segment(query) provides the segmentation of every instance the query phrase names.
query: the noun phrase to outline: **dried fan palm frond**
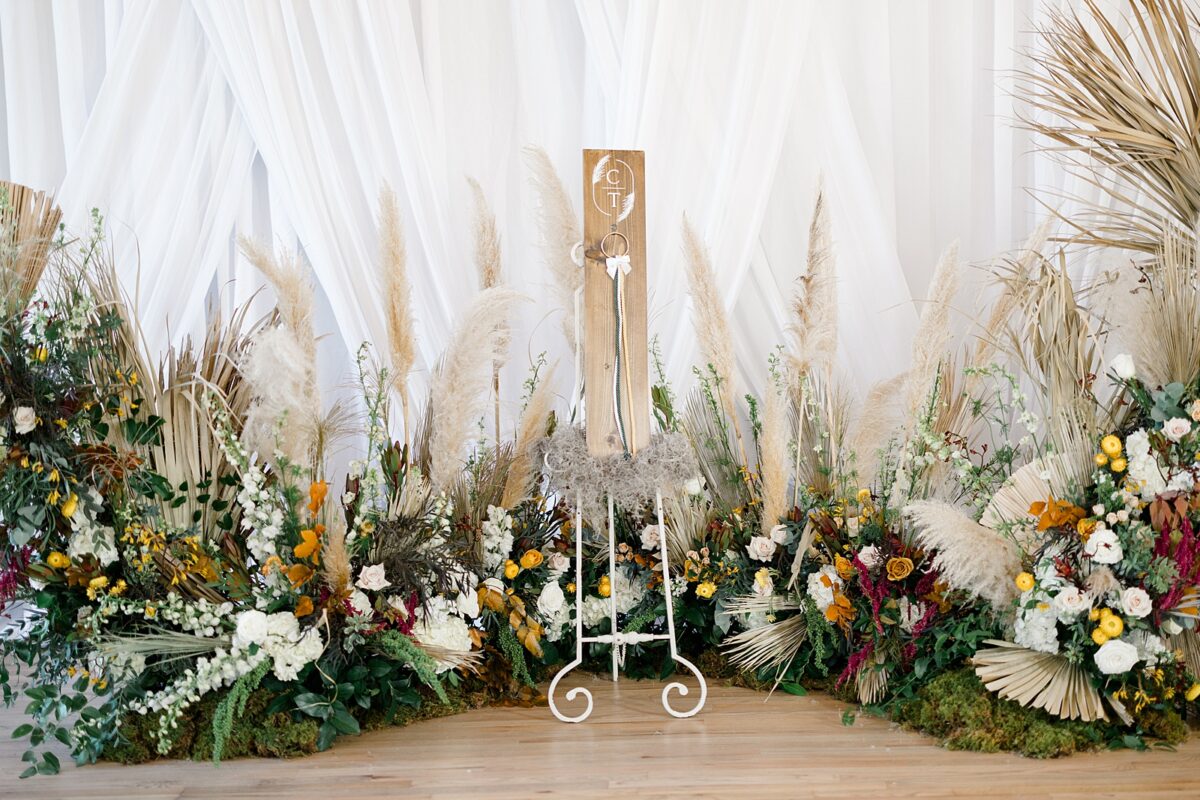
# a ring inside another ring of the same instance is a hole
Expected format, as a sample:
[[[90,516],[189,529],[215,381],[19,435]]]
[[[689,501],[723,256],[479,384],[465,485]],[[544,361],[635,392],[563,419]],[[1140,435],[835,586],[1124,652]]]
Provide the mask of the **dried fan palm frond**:
[[[953,506],[934,500],[921,500],[904,507],[904,517],[915,528],[915,539],[925,549],[937,552],[934,565],[952,588],[964,591],[989,603],[997,610],[1006,610],[1017,594],[1013,580],[1022,567],[1022,552],[1011,539],[979,524]]]
[[[385,312],[388,329],[388,341],[392,383],[400,398],[406,445],[410,442],[413,425],[409,418],[410,401],[408,379],[415,362],[416,341],[412,302],[412,290],[407,271],[407,258],[399,210],[395,193],[386,185],[380,192],[379,232],[381,253],[380,266],[383,280]]]
[[[688,551],[699,551],[706,544],[711,507],[706,501],[669,495],[663,498],[663,502],[669,559],[676,565],[683,564]]]
[[[1192,383],[1200,372],[1200,322],[1200,295],[1197,284],[1200,271],[1200,256],[1195,235],[1169,224],[1164,234],[1164,240],[1156,258],[1145,270],[1146,288],[1139,290],[1141,302],[1136,304],[1138,312],[1136,319],[1130,320],[1122,339],[1129,343],[1143,380],[1152,386],[1177,382],[1187,385]]]
[[[428,481],[419,471],[409,471],[399,489],[389,501],[387,518],[394,521],[416,521],[427,516],[430,510],[430,502],[432,498],[432,491]]]
[[[417,646],[441,666],[451,670],[463,670],[469,672],[476,672],[483,661],[483,652],[478,650],[463,651],[450,649],[434,645],[425,644],[418,641]]]
[[[1200,21],[1195,5],[1185,0],[1133,0],[1125,5],[1129,24],[1106,14],[1095,0],[1087,0],[1082,4],[1050,12],[1049,23],[1040,32],[1040,47],[1030,54],[1033,68],[1019,74],[1031,108],[1022,123],[1048,140],[1047,150],[1060,153],[1068,169],[1102,194],[1100,201],[1084,201],[1091,213],[1064,219],[1076,232],[1074,238],[1087,244],[1114,245],[1154,253],[1163,239],[1163,217],[1189,229],[1200,215],[1200,54],[1196,34]]]
[[[805,274],[797,279],[791,304],[792,316],[789,328],[793,343],[790,358],[794,381],[812,369],[828,376],[836,357],[838,342],[838,304],[835,260],[832,249],[830,223],[827,204],[823,188],[819,186],[809,232],[807,267]]]
[[[711,495],[722,508],[733,508],[746,502],[750,499],[746,494],[746,485],[738,471],[738,462],[730,432],[720,412],[707,400],[701,389],[697,387],[692,389],[686,397],[680,426],[682,431],[692,445],[701,474]]]
[[[524,152],[526,162],[531,172],[531,180],[539,201],[536,208],[542,251],[553,276],[556,300],[564,312],[562,331],[570,347],[575,348],[575,295],[583,284],[583,270],[572,261],[571,251],[582,239],[579,221],[569,196],[546,152],[541,147],[527,147]]]
[[[446,352],[443,363],[433,378],[431,393],[433,430],[430,442],[431,482],[437,489],[448,489],[453,485],[461,469],[463,454],[473,423],[480,415],[493,364],[505,358],[509,342],[508,330],[505,323],[513,305],[522,296],[511,289],[497,287],[485,290],[478,295],[457,327]]]
[[[528,495],[535,482],[538,472],[534,457],[536,445],[546,434],[554,398],[552,387],[554,371],[552,366],[538,383],[523,411],[513,449],[513,456],[504,485],[501,507],[512,508]]]
[[[862,486],[873,484],[877,476],[880,454],[887,448],[889,441],[899,436],[904,423],[902,404],[902,391],[907,381],[907,373],[901,373],[893,377],[876,383],[868,390],[849,438],[849,451],[853,454]]]
[[[1182,651],[1188,671],[1193,675],[1200,675],[1200,638],[1194,630],[1184,630],[1180,633],[1165,638],[1168,649]]]
[[[858,670],[855,677],[856,693],[859,702],[864,705],[873,705],[885,699],[888,690],[890,673],[880,658],[876,663],[864,663]]]
[[[49,255],[62,214],[49,195],[15,183],[0,180],[0,282],[0,298],[14,311],[25,307],[35,291],[48,262]]]
[[[1051,497],[1060,498],[1068,496],[1071,489],[1080,485],[1080,480],[1085,477],[1090,469],[1091,457],[1089,452],[1084,459],[1072,458],[1063,454],[1052,454],[1034,460],[1015,471],[994,494],[981,515],[980,524],[995,531],[1006,524],[1028,519],[1030,506],[1035,502],[1046,501]],[[1036,548],[1037,543],[1021,543],[1029,549]]]
[[[726,639],[722,646],[726,651],[731,664],[744,671],[754,673],[766,668],[781,672],[790,664],[807,639],[806,618],[800,614],[794,614],[776,622],[744,631]]]
[[[1101,696],[1082,667],[1071,663],[1066,656],[1035,651],[1005,641],[985,640],[985,647],[978,650],[972,659],[976,673],[989,691],[1027,707],[1037,708],[1064,719],[1080,719],[1087,722],[1107,719]]]
[[[951,335],[950,324],[950,313],[959,282],[959,271],[957,245],[951,245],[941,256],[930,286],[929,298],[923,310],[913,342],[911,366],[904,388],[904,411],[907,424],[914,425],[925,409],[938,386],[939,376],[946,372],[943,368],[947,355]]]
[[[759,439],[759,467],[762,505],[761,520],[763,535],[769,535],[770,531],[787,512],[788,464],[789,427],[784,400],[774,382],[769,380],[764,401],[761,433]]]
[[[847,473],[846,462],[850,455],[847,443],[851,401],[849,395],[842,385],[835,380],[812,375],[805,383],[803,392],[796,397],[791,409],[791,418],[796,446],[794,466],[796,486],[811,486],[819,493],[828,496],[836,490],[835,481]]]
[[[155,664],[165,664],[177,661],[194,659],[211,653],[219,648],[228,647],[230,641],[225,637],[207,637],[156,626],[151,633],[123,634],[104,634],[95,640],[97,650],[109,661],[125,662],[136,657],[155,658]]]
[[[788,585],[788,589],[794,589],[798,581],[802,571],[803,562],[812,544],[816,531],[810,517],[805,525],[798,543],[791,567]]]
[[[726,612],[732,615],[746,615],[758,613],[772,614],[799,611],[802,607],[794,596],[775,595],[763,596],[752,594],[732,597],[728,600],[725,606]]]

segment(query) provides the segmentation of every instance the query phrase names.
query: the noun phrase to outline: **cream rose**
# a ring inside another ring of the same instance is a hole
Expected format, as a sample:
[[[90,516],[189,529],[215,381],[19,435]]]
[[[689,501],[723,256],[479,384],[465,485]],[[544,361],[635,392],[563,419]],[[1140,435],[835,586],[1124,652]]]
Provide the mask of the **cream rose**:
[[[778,545],[782,545],[786,542],[788,535],[788,528],[784,525],[780,524],[774,526],[769,533],[769,538]]]
[[[1090,609],[1091,605],[1091,597],[1074,585],[1069,585],[1056,594],[1053,601],[1055,610],[1060,621],[1068,623]]]
[[[1192,428],[1192,424],[1190,420],[1184,418],[1176,417],[1166,421],[1163,426],[1163,432],[1166,437],[1173,442],[1178,442],[1190,433]]]
[[[37,425],[37,415],[32,407],[20,406],[15,409],[12,413],[15,434],[27,434],[34,430]]]
[[[359,614],[365,615],[372,613],[372,606],[370,600],[364,592],[355,590],[349,598],[349,602],[353,609]]]
[[[659,528],[655,523],[644,527],[641,533],[641,545],[644,550],[652,551],[658,548],[660,541],[660,533]]]
[[[882,557],[878,547],[874,545],[867,545],[860,550],[857,556],[860,562],[869,570],[873,570],[879,566],[882,562]]]
[[[1098,649],[1094,656],[1094,660],[1098,669],[1105,674],[1113,675],[1128,672],[1137,662],[1139,658],[1137,648],[1125,641],[1118,639],[1111,639]]]
[[[537,599],[537,610],[545,617],[551,617],[561,610],[565,602],[565,596],[558,582],[551,581],[544,586]]]
[[[376,565],[364,566],[361,570],[355,585],[362,589],[370,591],[379,591],[391,585],[389,581],[386,579],[385,568],[382,564],[374,564]]]
[[[548,569],[552,575],[557,576],[566,572],[570,566],[570,559],[564,554],[560,552],[555,552],[548,557],[547,562]]]
[[[1116,375],[1123,380],[1132,380],[1136,375],[1136,369],[1134,361],[1131,355],[1127,354],[1119,354],[1111,361],[1111,368]]]
[[[266,613],[254,609],[243,612],[238,616],[236,626],[236,638],[240,644],[246,645],[253,644],[263,644],[268,634],[268,621]]]
[[[1111,529],[1101,528],[1093,532],[1084,546],[1084,552],[1095,562],[1101,564],[1115,564],[1121,561],[1123,557],[1123,549],[1117,536]]]
[[[1136,618],[1144,618],[1151,613],[1153,606],[1152,600],[1147,592],[1138,587],[1129,587],[1122,592],[1120,599],[1122,610],[1128,616]]]
[[[752,538],[747,546],[747,550],[751,559],[765,562],[770,560],[774,555],[778,545],[769,537],[757,536]]]

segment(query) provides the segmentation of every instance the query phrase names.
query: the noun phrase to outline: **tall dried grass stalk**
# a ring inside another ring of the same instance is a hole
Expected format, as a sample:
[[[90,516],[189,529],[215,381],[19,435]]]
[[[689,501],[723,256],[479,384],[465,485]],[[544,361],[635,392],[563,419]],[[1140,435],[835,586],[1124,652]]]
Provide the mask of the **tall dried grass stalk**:
[[[407,272],[407,258],[402,226],[396,197],[393,191],[385,185],[380,194],[379,230],[381,255],[380,262],[384,294],[392,384],[400,398],[405,444],[410,444],[413,425],[409,418],[411,402],[408,386],[408,379],[415,362],[416,340],[411,287]]]
[[[792,338],[791,367],[793,380],[813,369],[828,375],[836,357],[838,342],[838,306],[835,257],[833,253],[827,204],[823,188],[819,187],[810,226],[806,273],[796,281],[791,304],[792,319],[789,324],[789,332]]]
[[[508,329],[505,323],[513,305],[522,295],[508,288],[498,287],[480,292],[457,327],[447,348],[443,363],[433,378],[430,396],[432,429],[429,445],[430,473],[431,482],[436,489],[450,489],[456,481],[460,468],[463,451],[470,437],[470,430],[480,415],[492,363],[504,359],[509,343]]]
[[[920,322],[913,341],[911,365],[904,391],[904,412],[908,424],[913,424],[922,413],[938,385],[939,376],[946,374],[944,367],[951,335],[950,316],[953,301],[959,285],[959,266],[956,245],[951,245],[941,256],[930,287],[930,296],[922,312]]]
[[[996,608],[1006,608],[1017,594],[1012,578],[1021,570],[1021,551],[1011,539],[976,522],[953,506],[939,501],[921,500],[904,507],[904,517],[915,530],[916,541],[925,549],[937,552],[935,564],[941,575],[952,587],[983,599]]]
[[[575,293],[583,284],[583,271],[572,261],[571,251],[582,238],[579,220],[568,194],[547,153],[541,147],[527,147],[524,151],[525,161],[530,170],[531,183],[538,197],[536,216],[539,229],[543,256],[552,273],[555,299],[563,311],[562,330],[570,348],[575,348]]]
[[[474,216],[475,259],[481,289],[489,289],[500,285],[503,279],[501,258],[500,239],[495,217],[479,184],[474,178],[467,178],[473,194],[475,207]],[[494,407],[494,433],[496,442],[500,442],[500,363],[493,362],[492,384]]]
[[[1128,25],[1104,12],[1096,0],[1085,1],[1050,13],[1049,22],[1039,33],[1040,48],[1030,54],[1033,67],[1017,75],[1032,109],[1021,121],[1050,142],[1044,149],[1059,153],[1069,169],[1100,192],[1101,201],[1083,201],[1091,213],[1061,217],[1075,232],[1074,239],[1088,244],[1115,245],[1154,254],[1164,238],[1166,220],[1190,229],[1200,215],[1200,53],[1195,32],[1200,28],[1200,14],[1189,0],[1131,0],[1124,4]]]
[[[897,436],[905,421],[901,402],[908,377],[906,372],[872,384],[863,402],[849,438],[849,449],[854,455],[860,480],[864,486],[871,485],[877,477],[880,455],[893,437]]]
[[[505,508],[511,508],[527,496],[537,474],[534,453],[536,445],[545,435],[553,404],[553,367],[540,380],[529,399],[520,421],[513,451],[513,457],[505,482],[501,505]]]
[[[763,534],[768,535],[771,530],[787,512],[788,458],[788,446],[790,439],[786,405],[779,389],[770,380],[765,392],[761,434],[759,440],[759,464],[762,503],[761,518]]]
[[[24,308],[33,294],[48,262],[48,258],[61,217],[61,211],[49,195],[15,183],[0,180],[0,193],[4,201],[0,203],[0,250],[4,251],[0,259],[0,296],[13,310]]]
[[[327,588],[333,595],[337,596],[347,593],[351,590],[352,571],[351,560],[346,544],[345,535],[345,523],[340,514],[335,514],[333,521],[326,531],[321,553],[322,559],[322,578]]]

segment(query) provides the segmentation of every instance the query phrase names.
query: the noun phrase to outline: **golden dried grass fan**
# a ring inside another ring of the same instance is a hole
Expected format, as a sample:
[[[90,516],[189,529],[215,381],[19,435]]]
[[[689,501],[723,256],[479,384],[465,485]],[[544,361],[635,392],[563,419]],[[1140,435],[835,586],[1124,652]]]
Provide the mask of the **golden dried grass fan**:
[[[24,307],[35,290],[48,261],[49,254],[62,214],[49,195],[15,183],[0,180],[0,191],[6,198],[6,202],[0,202],[0,234],[3,238],[3,295],[13,307]]]
[[[725,640],[723,646],[732,664],[744,671],[753,673],[765,668],[781,673],[787,668],[807,639],[806,617],[801,614],[794,614],[779,621],[743,631]]]
[[[1038,652],[1006,641],[986,639],[985,644],[972,658],[976,673],[989,691],[1027,707],[1037,708],[1064,719],[1079,719],[1087,722],[1107,719],[1102,697],[1092,684],[1086,671],[1063,655]]]

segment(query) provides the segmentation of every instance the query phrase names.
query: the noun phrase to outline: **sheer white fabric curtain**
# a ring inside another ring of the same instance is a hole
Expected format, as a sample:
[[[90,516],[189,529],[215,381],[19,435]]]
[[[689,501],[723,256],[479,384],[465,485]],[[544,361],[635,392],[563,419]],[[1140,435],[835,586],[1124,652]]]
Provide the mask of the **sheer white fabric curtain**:
[[[238,257],[232,241],[242,231],[301,251],[318,283],[323,381],[333,390],[351,376],[352,354],[362,340],[383,343],[375,222],[378,189],[385,180],[398,192],[404,218],[422,342],[413,389],[419,394],[466,300],[475,288],[467,175],[479,179],[499,220],[508,281],[534,298],[518,321],[504,395],[516,399],[529,352],[570,358],[548,318],[548,274],[540,259],[521,147],[544,145],[574,197],[580,194],[579,149],[599,145],[647,150],[652,322],[681,390],[695,358],[678,232],[685,211],[709,245],[734,326],[740,370],[750,389],[763,386],[766,353],[783,338],[786,299],[805,259],[807,224],[819,175],[829,195],[840,275],[841,358],[852,386],[859,389],[902,369],[937,254],[954,239],[971,262],[1020,244],[1043,212],[1024,187],[1085,189],[1032,151],[1028,136],[1012,128],[1011,74],[1046,7],[1038,0],[850,0],[846,2],[629,0],[300,3],[292,0],[158,2],[143,0],[0,0],[0,35],[4,120],[0,128],[0,176],[54,190],[76,227],[96,205],[109,219],[127,287],[139,274],[143,324],[155,346],[200,327],[220,296],[227,308],[263,282]],[[565,391],[571,372],[564,360],[557,379]]]

